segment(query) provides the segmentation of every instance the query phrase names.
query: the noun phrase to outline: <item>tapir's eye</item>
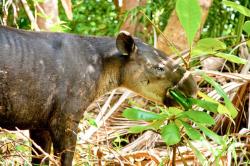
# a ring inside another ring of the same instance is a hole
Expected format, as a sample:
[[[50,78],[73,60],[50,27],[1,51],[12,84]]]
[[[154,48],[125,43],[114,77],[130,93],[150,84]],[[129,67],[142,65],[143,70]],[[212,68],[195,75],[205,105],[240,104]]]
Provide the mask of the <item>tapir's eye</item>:
[[[153,68],[158,71],[160,72],[164,72],[165,70],[165,68],[163,67],[158,66],[154,66]]]

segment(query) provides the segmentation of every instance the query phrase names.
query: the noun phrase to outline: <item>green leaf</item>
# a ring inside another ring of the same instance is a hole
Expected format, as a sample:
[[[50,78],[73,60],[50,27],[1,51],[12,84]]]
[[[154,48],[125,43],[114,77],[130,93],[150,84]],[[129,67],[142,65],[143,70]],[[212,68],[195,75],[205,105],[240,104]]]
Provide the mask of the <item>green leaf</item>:
[[[149,121],[158,120],[164,118],[164,117],[155,113],[151,112],[147,112],[140,109],[134,108],[128,108],[123,111],[122,115],[128,119],[133,120],[142,120]]]
[[[196,157],[197,157],[201,165],[208,165],[208,162],[206,158],[201,152],[202,151],[198,150],[195,146],[193,146],[191,142],[187,140],[187,142],[189,146],[193,151],[194,152]]]
[[[245,59],[243,59],[234,55],[230,54],[229,54],[218,52],[219,53],[215,53],[212,55],[223,58],[229,61],[234,63],[245,64],[247,63],[247,60]]]
[[[249,35],[250,35],[250,21],[246,21],[243,26],[243,30]]]
[[[176,5],[176,11],[179,19],[186,33],[189,45],[191,46],[196,33],[200,26],[201,20],[201,10],[199,4],[197,0],[177,0]]]
[[[187,99],[179,90],[175,89],[170,89],[169,92],[172,98],[178,103],[186,110],[190,109],[191,107],[190,102],[189,104]]]
[[[200,124],[197,124],[197,126],[198,126],[200,130],[202,130],[203,133],[217,143],[221,145],[225,144],[225,142],[222,137],[218,135],[206,127]]]
[[[164,124],[165,118],[164,119],[156,120],[152,122],[149,126],[150,127],[152,128],[150,129],[157,130]]]
[[[134,126],[130,128],[129,129],[129,133],[140,133],[146,130],[153,129],[155,129],[150,126]]]
[[[226,107],[217,101],[205,94],[201,92],[198,92],[198,96],[202,97],[203,99],[210,102],[215,103],[218,105],[217,110],[217,112],[221,114],[225,114],[230,116],[230,111],[226,108],[228,107]]]
[[[199,40],[196,45],[192,51],[192,54],[193,56],[206,53],[206,54],[210,54],[215,52],[216,51],[221,50],[225,50],[226,48],[226,44],[215,38],[206,38]]]
[[[195,111],[191,110],[189,111],[187,111],[183,113],[184,115],[188,116],[188,118],[197,123],[203,123],[201,124],[211,125],[215,124],[215,122],[213,118],[211,116],[204,112],[199,111]]]
[[[202,71],[201,75],[208,83],[212,85],[220,96],[223,97],[224,101],[225,101],[225,105],[230,112],[231,117],[234,118],[236,117],[238,113],[231,101],[227,95],[218,83],[216,83],[213,79],[209,77],[204,73]]]
[[[169,107],[167,110],[167,111],[170,115],[170,116],[174,115],[178,115],[184,111],[175,107]]]
[[[219,50],[224,50],[226,49],[226,45],[222,42],[217,39],[211,38],[205,38],[200,40],[192,51],[191,55],[193,56],[202,55],[213,55],[227,60],[235,63],[246,64],[247,62],[247,60],[241,58],[231,54],[221,53],[223,52],[216,52]]]
[[[18,145],[14,148],[18,151],[23,152],[27,151],[27,148],[25,146],[21,145]]]
[[[188,100],[191,104],[196,105],[200,107],[206,109],[204,110],[210,111],[216,113],[218,109],[218,104],[216,103],[204,100],[195,99],[193,98],[189,98]]]
[[[250,40],[249,40],[245,43],[247,43],[248,47],[250,47]]]
[[[250,10],[247,8],[234,2],[225,0],[223,2],[223,4],[234,9],[235,10],[236,10],[242,14],[248,17],[250,17]]]
[[[89,117],[88,122],[91,126],[98,127],[96,122],[95,119],[91,118],[90,119]]]
[[[186,133],[189,137],[190,138],[193,140],[201,140],[203,138],[201,134],[199,133],[201,132],[199,132],[187,123],[183,121],[181,121],[181,122],[185,129]]]
[[[171,124],[165,125],[166,126],[162,127],[161,132],[162,139],[164,140],[167,145],[173,145],[178,143],[178,141],[179,143],[181,139],[179,129],[177,125],[173,122],[169,123]]]

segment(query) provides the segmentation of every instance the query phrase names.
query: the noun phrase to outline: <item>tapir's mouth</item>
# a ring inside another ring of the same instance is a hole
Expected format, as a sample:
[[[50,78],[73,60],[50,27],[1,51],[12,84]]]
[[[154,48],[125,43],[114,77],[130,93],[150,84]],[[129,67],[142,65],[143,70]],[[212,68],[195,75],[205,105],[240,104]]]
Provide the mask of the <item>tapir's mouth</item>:
[[[178,106],[178,103],[170,96],[166,95],[163,101],[163,104],[167,106]]]
[[[170,94],[169,91],[170,89],[172,90],[176,90],[180,92],[186,97],[195,97],[198,89],[197,90],[197,85],[192,76],[190,72],[186,71],[186,72],[176,85],[173,87],[167,90],[166,91],[165,96],[163,102],[166,106],[177,106],[178,104],[173,98]]]
[[[169,89],[173,89],[175,88],[169,88],[165,91],[165,95],[163,99],[163,104],[167,106],[177,106],[178,104],[172,97],[169,92],[171,90]]]

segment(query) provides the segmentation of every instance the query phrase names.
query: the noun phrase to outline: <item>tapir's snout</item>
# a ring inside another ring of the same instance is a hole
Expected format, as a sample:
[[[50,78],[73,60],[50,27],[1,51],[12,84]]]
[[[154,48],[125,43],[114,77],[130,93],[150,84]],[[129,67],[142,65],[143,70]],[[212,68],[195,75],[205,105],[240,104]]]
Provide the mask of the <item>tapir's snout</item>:
[[[186,71],[182,78],[180,80],[173,88],[174,89],[176,89],[180,91],[187,97],[196,97],[196,96],[198,89],[197,84],[190,72]],[[170,96],[169,92],[167,92],[164,100],[164,104],[168,106],[176,106],[177,104],[175,100]]]
[[[177,84],[175,87],[177,89],[181,91],[185,96],[190,97],[195,97],[197,93],[198,90],[196,81],[194,79],[191,73],[187,71],[186,72],[179,82]]]

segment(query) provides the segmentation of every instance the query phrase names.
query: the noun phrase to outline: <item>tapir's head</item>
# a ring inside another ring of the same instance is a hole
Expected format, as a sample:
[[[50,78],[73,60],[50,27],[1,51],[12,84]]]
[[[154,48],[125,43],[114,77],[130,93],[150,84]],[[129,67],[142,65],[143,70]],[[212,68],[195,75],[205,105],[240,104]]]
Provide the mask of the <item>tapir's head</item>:
[[[116,40],[116,45],[118,49],[124,56],[128,56],[129,61],[124,65],[121,85],[151,100],[169,105],[172,103],[171,98],[167,95],[170,88],[177,88],[187,96],[194,96],[197,91],[197,85],[192,76],[189,72],[184,69],[177,64],[175,64],[173,60],[169,58],[162,52],[156,49],[155,49],[136,38],[131,37],[129,33],[125,32],[120,32]]]

